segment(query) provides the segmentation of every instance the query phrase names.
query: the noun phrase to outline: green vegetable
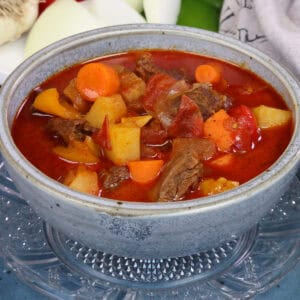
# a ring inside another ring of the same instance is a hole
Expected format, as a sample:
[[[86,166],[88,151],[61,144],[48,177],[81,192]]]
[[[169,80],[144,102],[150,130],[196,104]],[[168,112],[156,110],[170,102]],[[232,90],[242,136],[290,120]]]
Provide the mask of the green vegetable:
[[[211,5],[220,10],[221,9],[223,4],[223,0],[203,0],[203,2],[205,2]]]
[[[191,27],[196,27],[212,31],[218,31],[219,23],[219,16],[223,1],[221,0],[182,0],[181,9],[177,22],[178,25],[190,26]]]

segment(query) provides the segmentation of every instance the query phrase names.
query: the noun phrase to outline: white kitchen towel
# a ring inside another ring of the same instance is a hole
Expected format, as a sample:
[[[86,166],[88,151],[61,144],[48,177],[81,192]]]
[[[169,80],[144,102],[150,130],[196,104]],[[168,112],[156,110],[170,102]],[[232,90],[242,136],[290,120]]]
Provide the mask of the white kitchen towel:
[[[288,68],[300,79],[300,0],[224,0],[220,20],[220,33],[230,35],[263,51],[280,63]]]

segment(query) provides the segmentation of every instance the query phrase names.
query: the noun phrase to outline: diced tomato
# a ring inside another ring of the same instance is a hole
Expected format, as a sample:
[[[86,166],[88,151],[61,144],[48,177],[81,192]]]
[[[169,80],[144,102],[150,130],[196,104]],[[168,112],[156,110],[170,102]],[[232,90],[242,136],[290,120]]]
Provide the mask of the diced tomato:
[[[234,118],[236,122],[235,126],[231,126],[234,136],[235,141],[234,142],[234,149],[237,151],[248,151],[254,148],[256,143],[259,141],[261,136],[259,127],[257,125],[256,120],[250,108],[244,105],[240,105],[229,110],[229,115]]]
[[[168,129],[168,133],[173,137],[201,137],[203,134],[203,119],[199,108],[195,102],[184,94],[181,98],[181,101],[179,109],[171,125]]]
[[[153,112],[155,103],[164,96],[167,96],[171,87],[176,81],[177,80],[167,74],[159,73],[154,75],[150,78],[150,79],[147,85],[145,96],[143,98],[143,102],[144,108],[148,111]]]
[[[99,130],[94,133],[92,137],[95,143],[101,146],[102,148],[107,150],[111,150],[112,148],[110,141],[109,132],[109,123],[108,116],[106,115],[102,126]]]

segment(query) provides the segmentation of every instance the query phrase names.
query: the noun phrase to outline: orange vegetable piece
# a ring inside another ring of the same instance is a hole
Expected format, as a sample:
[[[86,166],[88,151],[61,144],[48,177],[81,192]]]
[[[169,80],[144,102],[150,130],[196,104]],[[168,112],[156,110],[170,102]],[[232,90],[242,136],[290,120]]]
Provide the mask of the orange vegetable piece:
[[[208,64],[204,64],[198,66],[195,71],[195,78],[197,82],[202,83],[210,83],[214,84],[218,83],[221,79],[221,73],[220,69],[213,65]]]
[[[221,177],[217,179],[206,179],[201,182],[199,186],[199,188],[204,196],[212,195],[227,191],[234,188],[239,186],[239,182],[235,181],[227,180],[226,178],[222,177]]]
[[[72,140],[67,147],[61,146],[57,146],[53,148],[53,152],[61,158],[66,160],[69,161],[81,163],[95,163],[99,162],[99,158],[95,153],[94,149],[91,149],[91,146],[87,140],[83,142]]]
[[[234,120],[227,114],[225,110],[221,109],[210,117],[204,123],[203,130],[204,136],[209,138],[215,142],[219,150],[223,152],[229,152],[234,142],[234,138],[233,131],[230,130],[230,124],[234,124]]]
[[[163,160],[141,160],[137,161],[132,161],[128,162],[128,167],[130,172],[131,178],[133,181],[144,184],[152,182],[159,174],[164,162]]]
[[[82,97],[86,100],[90,101],[94,101],[100,96],[110,96],[118,92],[120,85],[120,81],[119,76],[116,70],[112,67],[102,63],[97,62],[84,65],[79,71],[77,75],[76,82],[76,87]]]
[[[59,96],[59,94],[56,88],[50,88],[41,92],[35,99],[33,103],[33,107],[38,110],[42,112],[50,114],[61,117],[67,119],[72,119],[81,118],[80,113],[73,108],[73,107],[69,105],[65,102],[60,101]]]
[[[217,167],[221,168],[222,167],[226,167],[230,165],[233,161],[234,157],[234,154],[230,153],[226,154],[225,154],[211,161],[210,164],[213,167]]]

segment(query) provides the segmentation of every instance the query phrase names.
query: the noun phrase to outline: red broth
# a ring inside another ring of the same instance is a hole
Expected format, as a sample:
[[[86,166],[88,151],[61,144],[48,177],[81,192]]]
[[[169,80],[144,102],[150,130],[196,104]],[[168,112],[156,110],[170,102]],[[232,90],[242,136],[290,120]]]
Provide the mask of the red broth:
[[[65,177],[69,170],[73,169],[79,164],[64,160],[53,153],[52,148],[62,142],[46,131],[46,125],[50,117],[41,113],[33,113],[32,105],[37,94],[46,89],[55,87],[61,94],[71,80],[75,77],[83,64],[79,64],[60,72],[50,78],[34,89],[25,100],[16,117],[12,129],[12,136],[17,146],[23,154],[34,166],[53,179],[60,181]],[[218,64],[222,69],[222,83],[214,86],[215,90],[231,98],[234,106],[245,105],[251,108],[262,104],[273,107],[287,110],[287,106],[281,96],[267,83],[253,73],[236,65],[204,56],[188,53],[173,51],[151,51],[154,64],[166,70],[183,69],[188,80],[193,81],[195,68],[201,64]],[[261,136],[259,141],[251,151],[236,153],[234,163],[224,168],[219,169],[210,167],[210,160],[204,162],[204,173],[203,178],[215,178],[224,177],[229,180],[237,181],[242,184],[268,169],[280,156],[290,141],[294,124],[290,121],[284,125],[261,131]],[[117,200],[138,201],[142,202],[153,201],[151,197],[147,196],[158,180],[160,176],[156,180],[146,184],[140,184],[128,179],[122,182],[118,188],[104,189],[100,180],[100,186],[99,195]],[[136,69],[136,59],[141,55],[142,51],[134,51],[111,56],[103,57],[96,60],[111,65],[121,65],[132,71]],[[101,158],[99,163],[88,166],[92,169],[99,170],[113,166],[113,163],[106,158]],[[203,196],[202,192],[196,188],[192,188],[179,200],[190,199]],[[168,150],[163,159],[168,160]],[[217,153],[216,156],[223,154]]]

